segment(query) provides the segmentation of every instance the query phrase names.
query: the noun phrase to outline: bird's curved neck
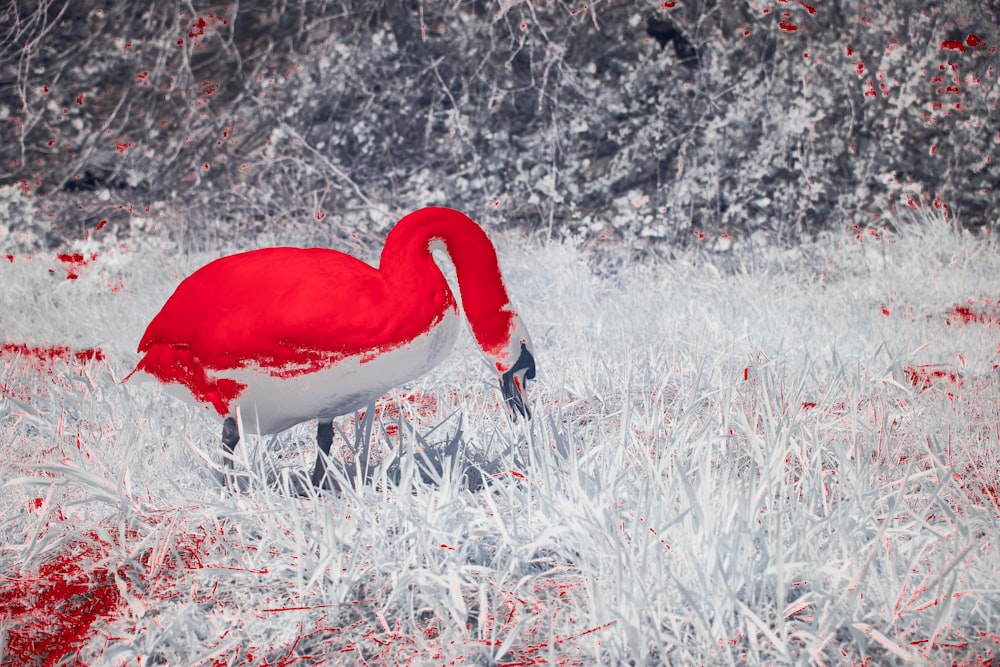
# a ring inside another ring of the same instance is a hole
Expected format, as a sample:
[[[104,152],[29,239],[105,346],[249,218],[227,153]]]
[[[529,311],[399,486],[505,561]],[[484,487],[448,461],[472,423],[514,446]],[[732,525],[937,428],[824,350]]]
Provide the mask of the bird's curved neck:
[[[517,317],[510,305],[493,245],[481,228],[469,218],[460,212],[444,208],[425,208],[405,216],[390,232],[381,255],[379,269],[392,289],[414,291],[447,289],[447,284],[431,253],[431,245],[436,241],[442,242],[455,267],[464,311],[479,347],[489,356],[498,359],[506,359]]]

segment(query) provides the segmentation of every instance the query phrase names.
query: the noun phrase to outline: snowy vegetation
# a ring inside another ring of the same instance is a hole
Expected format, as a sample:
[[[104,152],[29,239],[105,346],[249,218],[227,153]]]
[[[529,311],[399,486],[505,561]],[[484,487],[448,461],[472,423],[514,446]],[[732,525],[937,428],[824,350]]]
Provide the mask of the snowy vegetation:
[[[1000,396],[996,246],[937,218],[889,232],[830,236],[790,251],[742,252],[742,264],[702,248],[642,262],[602,261],[578,245],[500,234],[499,251],[513,297],[532,328],[539,364],[539,381],[530,386],[535,419],[512,424],[498,405],[499,391],[468,336],[443,367],[337,424],[344,492],[302,497],[290,492],[314,456],[314,424],[243,444],[246,491],[230,494],[217,483],[219,424],[151,384],[121,386],[143,327],[178,281],[212,255],[182,252],[158,237],[97,255],[69,280],[65,261],[41,255],[2,262],[2,329],[8,341],[0,358],[1,488],[0,633],[4,664],[191,665],[430,664],[987,664],[1000,650],[998,435]],[[625,252],[613,245],[600,253],[608,260]]]
[[[583,3],[476,0],[294,0],[280,4],[244,2],[225,8],[196,2],[181,10],[174,2],[118,3],[110,7],[64,0],[30,0],[0,8],[0,116],[9,138],[0,143],[0,184],[16,185],[37,198],[34,218],[12,220],[15,228],[44,225],[49,248],[77,238],[103,221],[130,231],[137,211],[159,219],[175,237],[212,247],[220,238],[248,243],[290,227],[319,245],[369,232],[376,238],[404,213],[424,205],[454,205],[487,224],[519,225],[555,237],[580,234],[677,245],[690,243],[696,234],[758,235],[786,246],[825,230],[876,224],[917,206],[948,212],[970,228],[995,227],[998,214],[989,204],[1000,179],[998,129],[997,7],[995,3],[961,0],[932,4],[906,0],[859,5],[768,0],[675,2],[616,0]]]
[[[868,6],[783,0],[536,2],[517,0],[296,0],[228,5],[27,0],[0,9],[0,665],[590,665],[994,664],[1000,654],[1000,310],[997,199],[997,3],[893,1]],[[467,336],[444,366],[336,423],[341,493],[298,495],[314,454],[315,424],[240,444],[243,491],[228,493],[218,482],[220,425],[152,384],[124,385],[142,329],[182,278],[219,254],[278,244],[331,246],[374,262],[388,227],[404,213],[427,204],[457,207],[481,222],[496,242],[511,292],[537,347],[538,381],[530,385],[534,420],[512,423],[500,407],[496,381]]]

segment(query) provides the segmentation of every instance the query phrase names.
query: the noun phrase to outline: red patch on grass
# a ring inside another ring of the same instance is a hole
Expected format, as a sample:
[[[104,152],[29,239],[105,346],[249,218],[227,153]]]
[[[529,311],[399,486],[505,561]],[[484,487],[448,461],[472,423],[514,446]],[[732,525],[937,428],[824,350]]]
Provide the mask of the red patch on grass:
[[[955,304],[951,310],[946,314],[946,321],[950,324],[954,323],[958,325],[981,324],[989,326],[1000,326],[1000,300],[992,301],[988,299],[969,299],[963,304]]]
[[[981,462],[974,464],[966,464],[964,474],[955,473],[954,478],[968,501],[974,505],[989,504],[995,511],[1000,512],[1000,481],[996,476],[996,470],[991,470]]]
[[[67,272],[66,280],[74,280],[79,279],[80,271],[92,262],[98,258],[97,253],[90,253],[88,256],[81,253],[62,253],[57,255],[57,259],[64,264]]]
[[[88,348],[76,351],[66,346],[42,346],[30,347],[26,344],[6,343],[0,346],[0,356],[9,355],[21,355],[28,358],[37,366],[42,367],[56,360],[85,363],[93,361],[105,361],[105,356],[102,350],[98,348]]]
[[[943,366],[928,364],[913,366],[905,366],[903,369],[905,376],[912,386],[917,387],[920,393],[928,389],[939,380],[944,381],[955,387],[962,387],[962,378],[957,372],[948,370]]]
[[[32,667],[36,665],[84,665],[75,655],[96,633],[101,622],[114,618],[123,604],[113,575],[106,567],[93,565],[105,559],[108,545],[92,532],[88,541],[76,541],[63,548],[35,570],[15,579],[0,578],[0,613],[6,633],[5,664]]]
[[[29,372],[18,374],[8,374],[10,384],[0,381],[0,392],[29,403],[34,395],[38,393],[38,376],[43,374],[65,385],[65,379],[58,373],[52,373],[53,366],[59,363],[68,365],[82,374],[84,366],[92,362],[105,362],[105,355],[100,348],[89,348],[74,350],[66,346],[30,346],[19,343],[0,344],[0,362],[7,358],[23,360],[19,365],[15,360],[14,367],[19,366]]]
[[[415,417],[417,421],[432,418],[437,414],[438,404],[436,397],[432,394],[416,391],[399,397],[385,396],[377,401],[375,407],[375,416],[383,421],[386,436],[395,436],[398,432],[398,421],[401,416],[405,419]],[[366,413],[363,409],[358,414],[359,418],[363,419]]]
[[[102,530],[82,531],[71,537],[55,538],[66,540],[49,554],[37,557],[38,562],[21,565],[25,572],[15,577],[0,574],[0,620],[7,639],[2,665],[86,667],[106,661],[85,662],[80,653],[90,642],[103,640],[105,647],[96,649],[102,654],[108,645],[124,641],[131,644],[134,635],[142,630],[142,619],[122,636],[101,629],[124,619],[134,601],[142,607],[179,598],[216,609],[223,603],[216,599],[219,585],[205,587],[206,580],[192,575],[205,568],[218,568],[242,573],[254,580],[267,573],[267,569],[244,569],[224,559],[227,530],[225,519],[208,526],[196,525],[159,532],[160,539],[149,542],[156,526],[165,519],[172,527],[183,512],[144,515],[145,529],[123,529],[101,521]],[[45,531],[72,530],[71,520],[58,510],[45,525]],[[39,497],[30,502],[26,511],[35,514],[44,510],[45,501]],[[145,545],[133,558],[119,555],[134,551],[137,545]]]

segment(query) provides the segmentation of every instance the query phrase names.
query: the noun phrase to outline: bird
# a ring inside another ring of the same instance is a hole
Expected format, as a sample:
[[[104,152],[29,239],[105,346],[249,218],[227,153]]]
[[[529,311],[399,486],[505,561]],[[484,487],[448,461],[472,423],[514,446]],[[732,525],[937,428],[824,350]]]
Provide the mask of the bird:
[[[271,434],[317,418],[317,458],[310,480],[317,489],[324,486],[333,433],[332,419],[361,408],[393,388],[422,375],[441,362],[454,348],[461,326],[458,302],[431,251],[444,249],[454,266],[464,315],[478,347],[496,370],[503,399],[513,419],[531,417],[526,398],[526,382],[536,376],[534,353],[526,326],[511,304],[493,244],[479,225],[458,210],[428,206],[402,217],[387,235],[377,268],[344,252],[325,248],[270,247],[225,256],[208,263],[183,280],[148,325],[136,349],[141,357],[126,381],[134,375],[156,378],[171,392],[201,405],[222,420],[223,465],[229,470],[241,433]]]

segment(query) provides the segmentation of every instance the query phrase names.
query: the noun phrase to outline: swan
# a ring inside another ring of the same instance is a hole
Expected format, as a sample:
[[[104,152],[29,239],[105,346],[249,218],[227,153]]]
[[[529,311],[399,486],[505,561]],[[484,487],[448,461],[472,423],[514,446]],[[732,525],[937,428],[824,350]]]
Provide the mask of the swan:
[[[151,376],[181,397],[195,401],[222,420],[223,458],[228,469],[242,431],[259,434],[276,433],[304,421],[318,419],[316,463],[310,480],[317,488],[323,485],[333,436],[332,419],[363,407],[392,388],[416,378],[440,363],[452,350],[460,329],[459,306],[431,251],[441,247],[454,264],[464,314],[479,348],[496,369],[503,398],[513,417],[531,418],[525,395],[526,381],[535,377],[534,353],[527,329],[510,303],[494,247],[484,231],[462,212],[430,206],[406,215],[389,231],[376,268],[348,254],[325,248],[272,247],[226,256],[208,263],[183,280],[149,324],[138,345],[139,361],[130,375]]]

